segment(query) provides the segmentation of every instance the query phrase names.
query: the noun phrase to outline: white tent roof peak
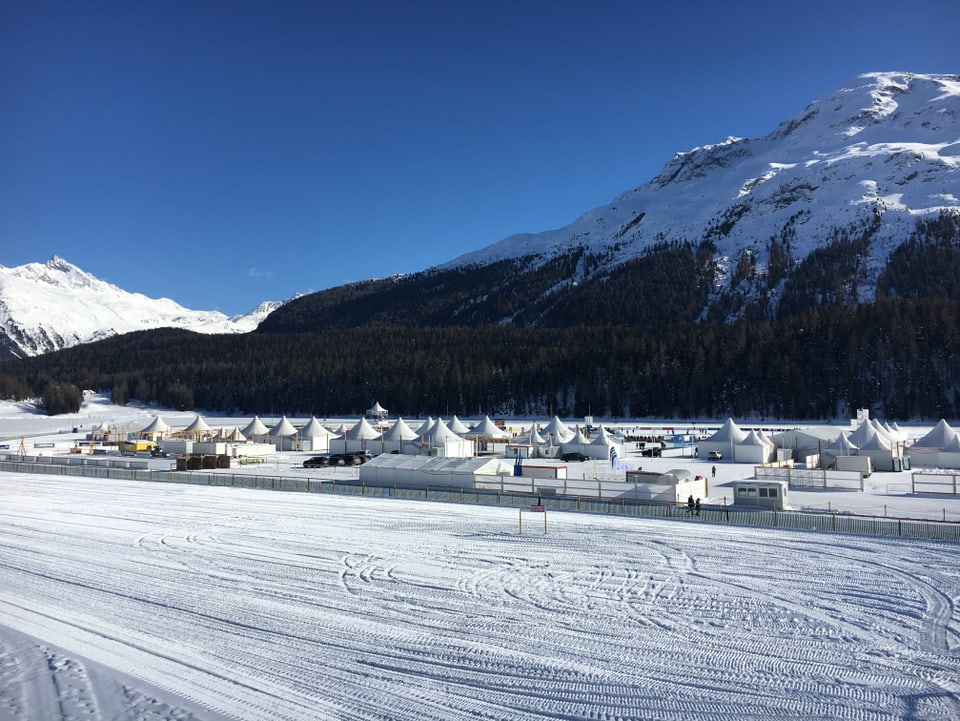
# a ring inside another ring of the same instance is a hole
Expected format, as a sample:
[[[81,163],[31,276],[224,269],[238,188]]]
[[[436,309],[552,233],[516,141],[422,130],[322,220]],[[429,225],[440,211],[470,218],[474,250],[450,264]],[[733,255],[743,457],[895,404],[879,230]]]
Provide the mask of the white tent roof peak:
[[[478,438],[492,438],[503,439],[508,437],[507,433],[495,425],[488,415],[485,415],[481,421],[467,434],[471,437]]]
[[[831,451],[839,455],[851,455],[852,451],[858,450],[858,447],[850,441],[849,434],[846,432],[841,432],[835,441],[826,446],[825,450]]]
[[[705,440],[712,443],[721,442],[728,442],[739,443],[746,439],[748,434],[737,426],[732,418],[728,418],[718,431]]]
[[[743,441],[736,444],[740,446],[751,446],[755,447],[769,445],[755,430],[751,430]]]
[[[352,427],[346,434],[346,439],[351,440],[371,440],[380,437],[381,433],[371,426],[365,418],[361,418],[359,422]]]
[[[560,420],[558,416],[554,416],[546,426],[540,429],[541,435],[552,435],[555,441],[563,442],[572,435],[572,431]]]
[[[212,430],[211,428],[199,414],[195,418],[184,430],[193,432],[208,431]]]
[[[617,444],[615,440],[601,425],[601,429],[594,439],[590,441],[591,445],[600,446],[613,446]]]
[[[945,448],[959,434],[942,418],[935,427],[925,435],[914,443],[914,447],[927,448]]]
[[[404,421],[402,417],[398,417],[397,421],[383,433],[383,440],[389,442],[416,440],[419,436],[416,432],[412,430],[408,424]]]
[[[254,417],[248,425],[241,429],[241,433],[248,438],[252,438],[256,436],[263,436],[268,434],[269,430],[265,424],[261,420],[258,415]]]
[[[140,431],[142,433],[163,433],[169,431],[170,428],[166,422],[158,415],[153,419],[149,425]]]
[[[332,436],[333,434],[317,420],[315,416],[311,416],[311,418],[305,426],[300,429],[299,435],[303,438],[323,438]]]
[[[459,435],[463,435],[470,432],[470,430],[455,414],[447,425],[453,432]]]
[[[371,416],[379,416],[381,417],[387,415],[388,411],[381,406],[379,402],[375,402],[373,406],[366,411],[366,415]]]
[[[282,416],[279,422],[275,426],[270,429],[269,434],[272,437],[296,435],[297,429],[290,423],[286,416]]]
[[[430,415],[421,425],[417,431],[417,434],[422,437],[426,436],[431,434],[433,430],[433,426],[437,423]]]
[[[460,440],[462,438],[455,433],[445,424],[438,419],[436,423],[434,424],[432,432],[428,435],[424,436],[424,440],[429,443],[439,443],[451,438]]]
[[[530,442],[531,444],[540,445],[545,445],[546,441],[540,434],[537,429],[535,423],[531,428],[529,436]]]

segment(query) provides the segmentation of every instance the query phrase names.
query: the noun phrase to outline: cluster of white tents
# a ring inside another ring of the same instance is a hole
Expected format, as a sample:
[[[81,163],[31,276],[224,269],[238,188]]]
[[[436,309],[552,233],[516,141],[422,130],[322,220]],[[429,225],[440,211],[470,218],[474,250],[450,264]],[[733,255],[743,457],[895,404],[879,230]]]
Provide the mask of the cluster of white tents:
[[[344,423],[332,431],[314,417],[299,428],[283,416],[270,428],[257,415],[243,428],[213,430],[199,414],[186,428],[174,431],[159,415],[138,433],[138,437],[161,442],[175,453],[190,452],[185,443],[260,443],[281,451],[293,450],[336,453],[368,451],[374,454],[397,454],[465,458],[488,454],[505,454],[523,449],[526,457],[555,458],[569,452],[577,452],[594,459],[609,461],[614,449],[622,456],[622,442],[602,428],[591,438],[578,427],[571,430],[557,416],[540,428],[534,423],[526,436],[511,436],[486,416],[472,427],[465,424],[455,415],[449,422],[429,418],[415,429],[401,417],[388,424],[383,419],[384,409],[378,404],[366,414],[377,419],[376,426],[364,417],[350,426]],[[171,447],[176,442],[185,447]]]
[[[697,456],[702,459],[709,459],[712,454],[718,454],[723,458],[739,463],[764,464],[774,459],[776,455],[776,442],[764,434],[762,430],[744,431],[729,417],[718,430],[708,437],[699,441],[697,447]]]
[[[810,459],[825,469],[837,464],[839,457],[869,457],[872,469],[883,471],[903,470],[904,464],[905,434],[895,425],[888,425],[876,419],[865,418],[854,431],[842,431],[837,435],[821,435],[811,430],[804,431],[792,430],[768,436],[761,430],[744,431],[730,418],[714,434],[698,442],[698,458],[709,458],[712,452],[721,454],[723,458],[742,463],[762,464],[788,458]],[[932,438],[928,447],[940,449],[939,441]]]
[[[935,427],[923,437],[918,439],[911,445],[906,448],[906,453],[910,459],[912,466],[923,467],[933,467],[955,469],[960,468],[960,434],[948,424],[945,420],[941,419]]]

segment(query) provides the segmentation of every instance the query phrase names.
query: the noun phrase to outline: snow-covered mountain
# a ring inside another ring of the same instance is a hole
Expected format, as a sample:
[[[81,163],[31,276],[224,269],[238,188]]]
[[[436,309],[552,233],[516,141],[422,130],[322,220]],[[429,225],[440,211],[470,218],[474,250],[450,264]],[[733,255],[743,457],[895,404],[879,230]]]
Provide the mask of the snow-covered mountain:
[[[137,293],[130,293],[99,279],[55,255],[45,263],[31,263],[12,268],[0,266],[0,345],[4,356],[32,356],[133,331],[164,327],[181,328],[202,333],[244,333],[254,330],[264,318],[283,303],[279,302],[264,302],[248,313],[232,317],[219,312],[190,310],[167,298],[154,299]]]
[[[761,139],[731,138],[675,155],[654,179],[579,217],[567,227],[542,233],[517,235],[420,273],[321,291],[287,303],[263,325],[276,332],[352,327],[367,323],[472,324],[517,322],[525,325],[583,323],[580,309],[612,303],[610,290],[620,290],[619,309],[595,315],[641,325],[650,321],[634,311],[662,300],[661,285],[681,282],[657,269],[655,279],[629,263],[671,243],[696,249],[699,276],[672,306],[693,309],[682,320],[710,317],[735,318],[753,303],[776,315],[778,301],[798,293],[789,285],[813,252],[843,239],[860,239],[851,268],[834,266],[833,274],[855,272],[842,302],[875,300],[878,280],[890,264],[891,253],[917,234],[917,221],[948,213],[960,219],[960,75],[885,72],[863,74],[815,101]],[[167,299],[150,299],[102,282],[60,259],[0,271],[0,345],[14,355],[33,355],[134,330],[170,326],[212,333],[251,331],[281,303],[265,303],[247,315],[229,318],[218,312],[188,310]],[[821,268],[816,263],[799,282],[815,304],[835,292],[810,280]]]
[[[871,237],[869,266],[861,289],[871,290],[892,249],[904,241],[915,225],[915,218],[960,211],[960,76],[888,72],[861,75],[812,103],[764,137],[757,139],[730,138],[676,155],[651,182],[619,195],[611,203],[583,214],[567,227],[542,233],[514,235],[483,249],[463,255],[440,268],[486,265],[502,259],[536,255],[545,261],[580,245],[602,263],[583,272],[596,274],[638,256],[656,243],[713,241],[721,279],[728,279],[744,251],[752,252],[758,274],[764,272],[771,238],[787,241],[791,258],[798,261],[836,237],[836,231],[861,229],[880,220],[879,229]]]

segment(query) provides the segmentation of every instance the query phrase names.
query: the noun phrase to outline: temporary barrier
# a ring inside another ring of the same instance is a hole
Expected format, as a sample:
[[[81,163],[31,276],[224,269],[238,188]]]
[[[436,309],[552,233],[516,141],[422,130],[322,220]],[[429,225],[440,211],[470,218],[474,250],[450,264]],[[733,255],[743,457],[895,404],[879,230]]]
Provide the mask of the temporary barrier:
[[[23,472],[65,477],[90,477],[237,487],[284,491],[329,493],[344,495],[363,495],[529,509],[533,498],[546,510],[568,511],[629,516],[639,518],[668,518],[680,522],[702,523],[913,538],[960,542],[960,523],[943,521],[904,519],[846,514],[767,510],[750,510],[703,505],[699,516],[689,516],[685,504],[646,502],[638,499],[551,495],[536,496],[526,493],[464,488],[370,484],[357,481],[325,480],[203,472],[163,471],[84,465],[65,465],[42,462],[9,461],[0,461],[0,472]]]

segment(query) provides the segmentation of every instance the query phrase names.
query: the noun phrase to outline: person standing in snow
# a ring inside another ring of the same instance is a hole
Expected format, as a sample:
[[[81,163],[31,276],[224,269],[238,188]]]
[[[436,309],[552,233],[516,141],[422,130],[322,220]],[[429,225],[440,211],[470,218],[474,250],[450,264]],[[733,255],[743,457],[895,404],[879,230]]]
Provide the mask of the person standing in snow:
[[[712,477],[715,478],[716,476],[716,468],[715,464],[712,468]]]
[[[688,507],[688,515],[693,515],[695,504],[694,498],[691,493],[688,499],[687,505]]]
[[[699,517],[700,515],[701,506],[701,502],[700,498],[697,498],[695,502],[695,515]]]

